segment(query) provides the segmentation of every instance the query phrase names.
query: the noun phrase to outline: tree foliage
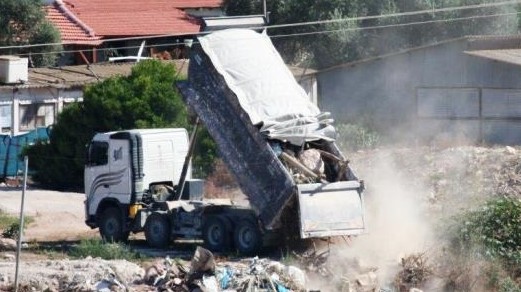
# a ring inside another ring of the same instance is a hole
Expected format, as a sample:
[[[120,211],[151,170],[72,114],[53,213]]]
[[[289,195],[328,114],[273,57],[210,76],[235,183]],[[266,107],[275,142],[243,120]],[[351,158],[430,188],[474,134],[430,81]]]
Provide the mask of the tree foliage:
[[[339,20],[334,22],[268,29],[268,33],[287,62],[318,68],[324,68],[342,63],[394,52],[400,50],[467,35],[516,34],[518,26],[517,7],[513,5],[463,10],[456,10],[439,13],[427,13],[419,15],[369,19],[354,21],[348,18],[381,15],[387,15],[396,13],[479,4],[492,2],[485,0],[369,0],[273,0],[267,2],[268,6],[270,25],[289,24],[330,20]],[[224,0],[227,15],[262,14],[262,0]],[[402,25],[407,23],[416,23],[411,25]],[[478,18],[474,16],[488,16]]]
[[[457,227],[457,237],[454,241],[455,252],[465,254],[476,254],[486,259],[499,259],[508,273],[513,277],[519,279],[521,276],[521,204],[520,198],[501,197],[492,199],[487,202],[479,209],[466,212],[461,218],[461,222]]]
[[[60,32],[49,22],[45,19],[45,13],[42,7],[41,0],[0,0],[0,45],[5,46],[9,46],[33,44],[60,43]],[[29,56],[32,63],[35,67],[55,65],[56,55],[47,53],[58,50],[61,46],[46,46],[42,47],[31,48],[30,52],[35,54]],[[29,49],[18,49],[0,50],[0,54],[22,54],[29,53]]]
[[[33,178],[36,182],[44,186],[55,189],[72,188],[81,188],[83,181],[83,174],[85,147],[95,133],[136,128],[189,127],[186,108],[180,96],[173,87],[175,80],[175,68],[170,64],[165,64],[155,60],[145,60],[133,67],[131,74],[127,77],[119,76],[110,78],[84,89],[84,99],[82,103],[75,103],[68,106],[59,114],[57,121],[50,134],[50,143],[40,142],[27,150],[30,162],[30,168],[34,171]],[[215,144],[204,131],[199,140],[199,145],[196,149],[199,156],[198,161],[210,161],[201,167],[207,170],[216,155]]]

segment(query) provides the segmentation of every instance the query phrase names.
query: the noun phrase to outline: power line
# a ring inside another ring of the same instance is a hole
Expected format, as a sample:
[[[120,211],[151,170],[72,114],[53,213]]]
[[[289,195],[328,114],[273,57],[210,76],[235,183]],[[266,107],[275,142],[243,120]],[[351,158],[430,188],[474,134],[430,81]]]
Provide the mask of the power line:
[[[327,30],[311,32],[294,34],[276,35],[271,36],[271,38],[302,36],[319,34],[330,33],[334,33],[342,31],[351,31],[368,30],[389,28],[396,27],[403,27],[411,25],[428,24],[443,22],[461,21],[473,19],[479,19],[496,17],[517,15],[521,14],[521,12],[516,12],[514,13],[510,13],[496,14],[466,17],[456,18],[437,20],[433,20],[417,22],[413,22],[398,24],[385,25],[365,27],[351,28]]]
[[[351,22],[365,20],[371,20],[385,18],[389,18],[405,16],[410,16],[426,14],[432,14],[444,12],[448,12],[465,10],[487,8],[512,5],[517,4],[521,4],[521,0],[516,0],[512,1],[506,1],[494,3],[487,3],[472,5],[457,6],[453,7],[439,8],[407,12],[394,13],[390,14],[385,14],[370,16],[366,16],[347,18],[327,20],[315,21],[298,23],[288,24],[283,24],[267,26],[264,28],[279,28],[294,27],[311,25],[324,24],[343,22]]]
[[[37,52],[35,53],[31,52],[18,54],[16,55],[23,56],[37,55],[56,54],[61,54],[81,52],[90,52],[93,50],[91,49],[79,49],[75,50],[65,50],[46,52]],[[140,48],[139,44],[136,46],[114,47],[102,48],[96,48],[96,51],[109,51],[116,50],[129,49],[133,49]],[[149,48],[155,47],[174,46],[185,46],[185,44],[175,42],[177,43],[170,43],[151,45],[147,45],[144,47]],[[196,43],[198,42],[194,42],[192,43]]]
[[[503,13],[497,14],[479,15],[457,18],[453,18],[433,20],[403,23],[384,25],[369,26],[365,27],[345,28],[330,30],[324,30],[308,32],[302,32],[290,34],[268,36],[271,38],[285,38],[303,36],[320,34],[335,33],[343,31],[360,31],[367,30],[384,29],[396,27],[403,27],[417,25],[450,22],[455,22],[476,19],[494,18],[495,17],[519,15],[521,12],[514,12],[510,13]],[[90,52],[92,49],[85,49],[81,50],[55,51],[47,52],[27,53],[17,54],[23,56],[38,55],[74,53],[77,52]],[[97,48],[96,51],[108,51],[120,49],[135,49],[141,47],[136,45],[137,46],[130,46],[111,48]],[[147,48],[170,46],[185,46],[185,44],[176,42],[177,43],[170,43],[151,45],[144,46]],[[192,44],[197,44],[197,41],[193,41]]]
[[[294,27],[333,23],[344,22],[348,22],[386,18],[427,14],[432,14],[446,12],[466,10],[486,8],[505,6],[521,4],[521,0],[513,0],[511,1],[506,1],[494,3],[488,3],[440,8],[436,8],[432,9],[397,13],[355,17],[329,20],[323,20],[307,22],[286,24],[271,25],[260,27],[254,27],[257,29],[270,29]],[[170,37],[197,36],[208,34],[210,32],[199,32],[194,34],[186,33],[164,34],[160,35],[135,37],[130,37],[110,39],[103,40],[103,43],[122,41],[141,40]],[[7,46],[1,46],[0,50],[7,49],[26,48],[35,47],[54,46],[65,45],[61,42],[59,43],[29,44],[25,45]]]
[[[172,37],[176,37],[200,35],[208,34],[210,32],[199,32],[194,34],[188,33],[163,34],[158,35],[146,36],[140,36],[120,38],[115,38],[100,40],[103,43],[122,41],[142,40],[158,38]],[[21,45],[7,46],[0,46],[0,50],[4,49],[27,48],[36,47],[53,46],[68,45],[61,42],[59,43],[54,43],[32,44]]]

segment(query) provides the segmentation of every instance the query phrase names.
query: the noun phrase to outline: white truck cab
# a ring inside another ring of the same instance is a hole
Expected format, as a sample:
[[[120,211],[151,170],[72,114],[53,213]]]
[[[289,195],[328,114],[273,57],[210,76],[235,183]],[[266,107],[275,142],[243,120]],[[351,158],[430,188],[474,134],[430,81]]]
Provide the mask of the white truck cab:
[[[101,236],[114,240],[121,240],[127,237],[129,229],[125,225],[123,218],[136,215],[132,207],[142,203],[144,193],[149,189],[151,185],[159,183],[173,187],[180,177],[184,161],[188,151],[189,139],[186,129],[180,128],[166,128],[164,129],[139,129],[101,133],[95,135],[88,146],[84,177],[86,199],[85,203],[86,213],[86,224],[93,228],[100,227]],[[189,168],[186,178],[191,179]]]

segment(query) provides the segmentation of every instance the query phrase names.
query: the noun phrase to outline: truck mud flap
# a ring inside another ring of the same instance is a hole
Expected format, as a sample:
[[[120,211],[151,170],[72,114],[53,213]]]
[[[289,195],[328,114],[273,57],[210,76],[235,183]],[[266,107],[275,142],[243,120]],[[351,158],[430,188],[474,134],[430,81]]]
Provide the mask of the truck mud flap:
[[[301,184],[297,185],[300,217],[300,232],[301,238],[324,237],[333,236],[352,235],[364,233],[365,228],[364,207],[363,193],[361,191],[361,187],[359,181],[342,181],[338,182],[325,184]]]

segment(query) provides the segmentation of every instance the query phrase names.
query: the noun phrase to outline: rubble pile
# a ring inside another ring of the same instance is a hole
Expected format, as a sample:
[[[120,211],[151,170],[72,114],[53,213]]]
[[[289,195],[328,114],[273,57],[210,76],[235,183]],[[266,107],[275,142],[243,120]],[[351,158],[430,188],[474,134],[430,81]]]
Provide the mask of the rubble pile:
[[[286,266],[278,262],[266,259],[252,258],[217,263],[212,253],[204,248],[198,247],[195,252],[191,262],[174,261],[169,258],[159,261],[147,268],[143,282],[154,287],[159,291],[206,291],[210,292],[225,291],[272,291],[276,292],[291,291],[306,291],[306,274],[298,268],[293,266]]]
[[[19,281],[22,287],[26,287],[30,291],[127,291],[128,287],[143,277],[145,270],[136,264],[123,260],[114,260],[110,261],[89,257],[81,260],[54,260],[21,262],[20,268]],[[14,281],[15,264],[11,261],[7,262],[0,262],[0,291],[7,291]]]
[[[443,209],[444,213],[451,214],[451,212],[470,207],[469,202],[479,203],[480,199],[486,199],[496,195],[517,196],[521,193],[521,149],[517,147],[506,146],[500,147],[483,147],[461,146],[447,149],[433,149],[428,147],[410,148],[377,149],[352,153],[350,157],[357,170],[359,175],[369,182],[381,179],[381,166],[385,165],[394,172],[394,177],[400,177],[400,184],[417,191],[418,195],[428,206]],[[368,183],[367,195],[371,196],[371,184]],[[378,174],[373,170],[378,169]]]
[[[109,261],[96,258],[88,258],[80,260],[58,260],[23,262],[20,268],[21,274],[19,279],[20,287],[23,291],[174,291],[203,291],[207,292],[228,291],[272,291],[276,292],[295,291],[306,291],[306,274],[297,267],[284,265],[279,262],[266,259],[252,258],[242,259],[235,261],[225,261],[217,262],[211,252],[198,246],[190,262],[177,259],[173,260],[168,257],[157,261],[144,269],[136,264],[123,260],[113,260]],[[14,281],[14,262],[0,262],[0,291],[10,291]]]

